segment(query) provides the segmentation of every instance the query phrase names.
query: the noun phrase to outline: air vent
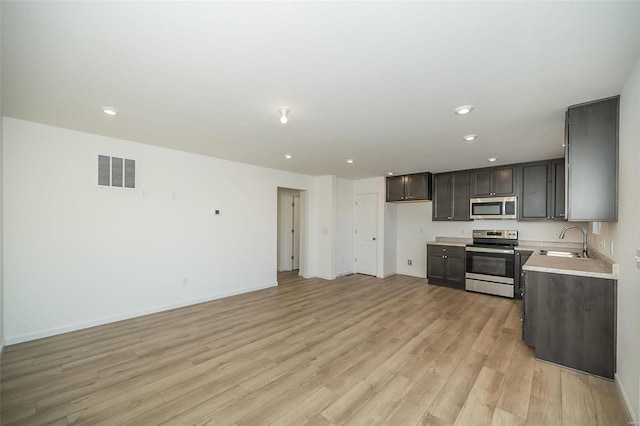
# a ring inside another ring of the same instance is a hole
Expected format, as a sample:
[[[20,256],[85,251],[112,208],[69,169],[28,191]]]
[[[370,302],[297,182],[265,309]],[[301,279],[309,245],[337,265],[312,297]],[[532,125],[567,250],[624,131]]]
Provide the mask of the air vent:
[[[103,186],[125,188],[135,188],[135,160],[99,155],[98,158],[98,185]]]

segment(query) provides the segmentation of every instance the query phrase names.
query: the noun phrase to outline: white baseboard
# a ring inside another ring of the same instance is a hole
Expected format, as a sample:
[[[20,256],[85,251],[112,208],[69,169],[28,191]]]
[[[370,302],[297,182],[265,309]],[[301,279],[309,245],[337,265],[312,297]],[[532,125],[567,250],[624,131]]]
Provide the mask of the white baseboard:
[[[404,271],[402,272],[398,272],[398,274],[406,276],[410,276],[412,277],[426,279],[426,276],[422,275],[414,274],[416,273],[411,273]]]
[[[61,327],[53,328],[33,333],[10,337],[6,338],[3,344],[10,345],[29,341],[61,334],[106,324],[138,317],[206,302],[236,295],[264,289],[277,286],[277,282],[275,282],[254,287],[217,294],[195,299],[149,308],[127,313],[115,315],[94,320],[77,323]]]
[[[3,339],[0,343],[0,359],[2,355],[2,354],[4,350],[5,344],[5,339]]]
[[[629,400],[622,384],[617,373],[614,376],[617,387],[620,394],[623,400],[628,416],[631,420],[630,425],[638,425],[638,420],[633,410]]]
[[[327,280],[335,280],[336,278],[335,276],[331,277],[332,276],[320,275],[316,275],[317,278],[319,278]]]

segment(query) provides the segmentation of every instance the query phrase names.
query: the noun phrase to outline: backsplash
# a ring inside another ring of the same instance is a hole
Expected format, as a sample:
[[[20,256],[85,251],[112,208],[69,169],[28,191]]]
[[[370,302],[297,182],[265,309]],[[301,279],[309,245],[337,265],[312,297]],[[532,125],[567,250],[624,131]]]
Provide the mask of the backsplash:
[[[397,256],[396,269],[397,273],[415,276],[426,277],[426,242],[433,241],[438,237],[471,238],[473,229],[502,229],[517,230],[519,234],[519,240],[556,242],[561,243],[582,243],[582,233],[576,230],[568,231],[563,241],[557,237],[565,227],[571,225],[577,225],[588,229],[589,223],[547,222],[519,222],[515,220],[482,220],[459,222],[432,221],[432,203],[415,203],[397,205]],[[410,259],[411,265],[407,264]]]

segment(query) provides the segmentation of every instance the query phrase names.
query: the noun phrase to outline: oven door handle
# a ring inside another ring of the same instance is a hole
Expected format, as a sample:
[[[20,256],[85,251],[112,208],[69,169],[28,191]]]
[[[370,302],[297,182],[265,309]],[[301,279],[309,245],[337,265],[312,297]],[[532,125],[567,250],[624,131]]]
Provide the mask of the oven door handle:
[[[497,253],[506,254],[515,254],[515,250],[502,249],[498,249],[479,247],[466,247],[466,251],[475,252]]]

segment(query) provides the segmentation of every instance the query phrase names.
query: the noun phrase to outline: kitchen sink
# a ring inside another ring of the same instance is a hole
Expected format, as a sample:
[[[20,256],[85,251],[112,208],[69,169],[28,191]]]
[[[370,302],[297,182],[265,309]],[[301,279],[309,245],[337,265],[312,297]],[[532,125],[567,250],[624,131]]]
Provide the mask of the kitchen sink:
[[[559,257],[571,258],[575,258],[586,259],[587,257],[586,255],[580,252],[564,251],[542,250],[540,250],[539,254],[541,255]]]

